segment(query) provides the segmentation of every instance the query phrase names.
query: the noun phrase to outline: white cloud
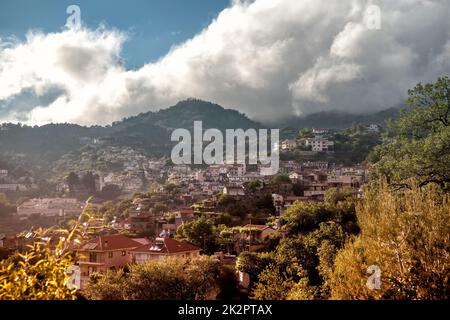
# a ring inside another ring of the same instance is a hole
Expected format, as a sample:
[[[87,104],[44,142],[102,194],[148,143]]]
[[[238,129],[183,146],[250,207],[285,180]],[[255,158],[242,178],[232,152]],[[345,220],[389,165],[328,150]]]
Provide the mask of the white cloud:
[[[196,97],[216,102],[230,108],[235,108],[258,120],[268,120],[324,110],[344,110],[358,112],[381,110],[397,104],[404,98],[407,90],[417,82],[431,81],[450,72],[450,3],[445,0],[385,0],[373,1],[351,0],[277,0],[236,1],[198,35],[174,48],[157,62],[133,71],[126,70],[121,64],[120,53],[127,34],[104,28],[96,30],[67,30],[52,34],[29,33],[26,41],[8,44],[0,39],[0,121],[18,120],[31,123],[64,122],[75,122],[83,124],[105,124],[136,113],[168,106],[185,97]],[[366,25],[365,9],[373,3],[381,7],[381,30],[370,30]]]

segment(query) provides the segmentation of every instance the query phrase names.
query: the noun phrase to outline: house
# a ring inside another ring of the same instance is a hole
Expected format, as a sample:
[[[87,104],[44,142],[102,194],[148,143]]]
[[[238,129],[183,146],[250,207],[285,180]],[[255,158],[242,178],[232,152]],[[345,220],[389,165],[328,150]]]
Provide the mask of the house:
[[[174,257],[186,259],[190,259],[195,258],[200,256],[201,248],[185,242],[178,241],[174,239],[167,237],[157,238],[153,241],[151,243],[140,246],[129,251],[129,253],[132,257],[132,262],[138,263],[142,263],[148,261],[161,260],[165,259],[169,257]]]
[[[61,216],[76,216],[80,215],[85,205],[84,203],[80,202],[74,198],[44,198],[42,199],[32,199],[25,202],[17,208],[17,214],[24,216],[29,216],[33,214],[37,214],[50,217]]]
[[[245,195],[245,191],[243,187],[241,186],[225,186],[223,189],[223,194],[225,194],[233,196],[243,196]]]
[[[192,221],[194,218],[194,210],[191,208],[183,208],[180,210],[175,212],[175,224],[176,230],[181,224]]]
[[[305,197],[291,196],[287,196],[284,200],[284,204],[285,208],[287,208],[291,206],[297,201],[305,201],[306,199]]]
[[[248,251],[257,251],[264,248],[266,246],[265,241],[272,234],[276,232],[276,230],[270,226],[264,225],[246,224],[242,229],[239,235],[239,240],[236,244],[235,249],[237,252]]]
[[[272,193],[273,204],[275,208],[276,212],[278,215],[281,214],[283,207],[284,200],[282,195],[274,193],[273,195]]]
[[[132,261],[132,256],[128,252],[128,251],[136,248],[142,246],[142,242],[131,239],[123,235],[110,235],[97,237],[82,245],[77,250],[77,263],[80,269],[81,275],[81,288],[85,288],[84,287],[91,274],[95,272],[105,272],[108,270],[114,270],[125,266]]]
[[[294,140],[283,140],[281,144],[281,149],[284,151],[290,151],[294,150],[297,146],[297,142]]]
[[[363,184],[364,180],[363,176],[347,175],[333,175],[328,177],[327,181],[330,187],[335,187],[339,188],[341,187],[358,188]]]
[[[323,135],[328,133],[329,132],[328,129],[318,128],[313,128],[312,133],[315,135]]]
[[[4,178],[8,176],[8,170],[4,169],[0,169],[0,178]]]
[[[324,152],[333,150],[334,146],[334,142],[324,138],[318,137],[314,137],[316,138],[308,138],[304,140],[304,143],[306,147],[310,146],[312,151],[319,152]]]
[[[295,172],[291,172],[289,175],[290,180],[294,183],[296,183],[302,180],[303,180],[303,175],[301,173]]]
[[[308,186],[308,190],[304,191],[304,197],[311,199],[320,200],[324,198],[328,184],[324,183],[315,183]]]
[[[228,167],[228,175],[235,176],[243,176],[246,172],[246,168],[245,164],[238,164]]]
[[[6,192],[10,191],[14,192],[19,191],[27,191],[32,188],[36,188],[36,185],[32,185],[31,188],[24,184],[10,183],[6,184],[0,184],[0,192]]]

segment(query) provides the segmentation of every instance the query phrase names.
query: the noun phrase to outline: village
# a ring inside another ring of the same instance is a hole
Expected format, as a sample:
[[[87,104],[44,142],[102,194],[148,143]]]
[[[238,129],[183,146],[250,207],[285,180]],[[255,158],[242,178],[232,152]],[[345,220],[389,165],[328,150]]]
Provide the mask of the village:
[[[264,165],[229,164],[204,166],[174,165],[165,160],[149,160],[130,149],[113,150],[114,161],[123,161],[123,170],[114,172],[91,171],[87,173],[73,174],[57,185],[58,196],[27,199],[17,206],[16,218],[23,222],[38,217],[49,226],[66,226],[75,221],[87,209],[95,218],[89,222],[92,231],[86,241],[72,246],[77,255],[76,264],[80,274],[79,286],[82,290],[92,274],[123,268],[129,264],[175,257],[191,259],[204,254],[213,256],[226,265],[233,266],[241,252],[260,252],[267,249],[273,237],[283,237],[282,218],[291,206],[301,203],[322,203],[328,190],[344,190],[359,198],[362,193],[361,186],[368,181],[368,167],[361,165],[346,166],[322,161],[308,161],[290,160],[280,161],[279,173],[270,176],[263,174]],[[333,153],[333,142],[325,137],[326,129],[314,130],[314,137],[294,140],[286,140],[281,143],[282,152],[300,148],[309,153]],[[39,234],[31,230],[15,234],[0,234],[0,247],[4,253],[25,250],[26,246],[39,240]],[[215,227],[218,231],[214,239],[202,235],[198,238],[183,237],[184,229],[196,222]],[[245,289],[250,281],[246,273],[237,272],[240,285]],[[87,193],[95,193],[94,197],[83,198]],[[8,176],[6,170],[1,170],[2,177]]]

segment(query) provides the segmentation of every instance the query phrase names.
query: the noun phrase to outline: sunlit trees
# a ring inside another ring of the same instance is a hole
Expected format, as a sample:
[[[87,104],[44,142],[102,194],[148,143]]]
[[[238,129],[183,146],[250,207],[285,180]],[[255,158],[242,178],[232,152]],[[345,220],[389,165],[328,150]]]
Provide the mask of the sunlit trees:
[[[90,216],[85,209],[71,230],[57,229],[35,230],[41,240],[36,242],[29,247],[27,251],[22,253],[17,252],[5,260],[0,261],[0,300],[69,300],[77,298],[76,290],[70,288],[66,285],[70,278],[69,272],[69,267],[74,264],[74,258],[72,252],[69,250],[71,246],[84,239],[90,228],[83,223],[90,220]],[[51,246],[50,241],[51,238],[59,239],[55,246]]]
[[[102,274],[98,274],[92,277],[86,289],[83,293],[88,299],[99,300],[195,300],[214,299],[220,291],[220,285],[218,281],[220,277],[221,273],[220,263],[214,258],[204,256],[200,258],[192,260],[186,260],[174,258],[170,258],[162,261],[151,261],[140,264],[131,264],[127,273],[121,270],[117,271],[112,271]]]
[[[210,254],[214,253],[217,247],[216,239],[217,237],[217,231],[213,221],[203,217],[198,219],[185,223],[179,226],[177,230],[176,237],[177,239],[191,243],[203,249],[205,253]]]
[[[450,82],[449,77],[439,78],[435,84],[418,84],[414,89],[409,91],[408,109],[404,111],[398,120],[391,122],[389,129],[389,134],[386,138],[387,143],[377,147],[369,159],[376,163],[376,174],[387,177],[389,183],[396,188],[410,187],[408,178],[414,177],[421,187],[434,182],[444,189],[449,189],[450,179]]]
[[[443,195],[437,185],[430,185],[424,188],[420,188],[411,181],[412,189],[397,193],[390,192],[385,183],[366,190],[364,199],[357,209],[361,233],[354,242],[348,243],[345,248],[337,254],[335,263],[330,282],[331,286],[331,297],[335,299],[361,299],[372,298],[395,299],[449,299],[450,292],[450,198],[448,194]],[[367,268],[372,265],[377,265],[381,271],[381,290],[371,290],[365,285],[369,276],[366,272]]]

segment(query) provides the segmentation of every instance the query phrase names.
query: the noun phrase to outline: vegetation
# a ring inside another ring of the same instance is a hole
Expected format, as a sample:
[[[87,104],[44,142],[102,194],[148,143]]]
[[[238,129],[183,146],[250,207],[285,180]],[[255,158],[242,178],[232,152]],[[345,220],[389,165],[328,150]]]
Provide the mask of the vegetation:
[[[348,243],[342,251],[338,252],[329,282],[331,289],[331,299],[448,299],[450,295],[450,196],[441,194],[435,184],[422,188],[418,187],[416,181],[416,185],[401,193],[392,193],[384,182],[375,187],[366,190],[365,197],[357,209],[358,220],[361,232],[354,240]],[[371,290],[365,285],[368,279],[367,268],[372,265],[377,265],[381,271],[381,285],[380,290]]]
[[[414,89],[409,91],[408,109],[403,111],[401,117],[396,121],[392,121],[389,126],[389,131],[386,137],[387,143],[377,147],[370,160],[377,162],[375,175],[387,177],[389,184],[397,188],[407,188],[411,187],[409,178],[414,177],[421,187],[431,183],[437,184],[444,189],[449,189],[450,177],[450,80],[447,76],[432,84],[418,84]]]
[[[176,237],[177,239],[191,243],[203,249],[205,253],[210,254],[214,253],[216,249],[216,228],[210,219],[202,218],[194,220],[190,222],[182,224],[177,230]]]
[[[0,219],[3,218],[10,216],[16,212],[16,206],[11,205],[8,200],[4,193],[0,193]]]
[[[7,259],[0,261],[0,300],[72,300],[77,298],[77,293],[75,289],[71,289],[67,284],[70,278],[68,273],[69,267],[74,264],[73,254],[69,249],[73,244],[83,240],[89,230],[86,224],[90,218],[86,211],[83,211],[74,227],[70,230],[58,229],[37,230],[33,232],[42,240],[34,242],[25,252],[17,252]],[[57,239],[55,245],[51,240]]]
[[[219,280],[221,273],[220,263],[213,258],[205,256],[194,260],[185,260],[173,258],[162,261],[151,261],[141,264],[134,264],[129,266],[129,270],[125,273],[123,270],[115,271],[110,271],[104,274],[93,275],[89,284],[83,294],[89,299],[98,300],[196,300],[213,299],[219,294],[220,290]]]

